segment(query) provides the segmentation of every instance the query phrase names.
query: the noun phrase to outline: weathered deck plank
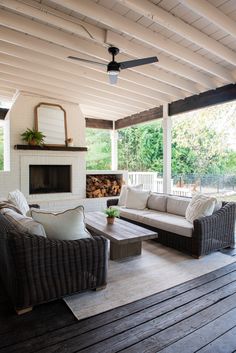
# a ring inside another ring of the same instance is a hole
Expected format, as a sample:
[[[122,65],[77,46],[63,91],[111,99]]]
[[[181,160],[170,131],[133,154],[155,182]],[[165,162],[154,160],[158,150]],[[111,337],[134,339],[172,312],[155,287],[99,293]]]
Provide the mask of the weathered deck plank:
[[[73,353],[78,352],[95,353],[129,352],[142,353],[146,352],[179,353],[192,353],[198,351],[202,353],[212,352],[216,353],[221,352],[225,344],[224,353],[236,351],[236,263],[223,268],[185,283],[146,298],[88,319],[77,321],[63,302],[59,301],[50,303],[36,307],[33,312],[18,318],[6,301],[4,293],[0,290],[0,353],[34,353],[38,352],[45,353]]]

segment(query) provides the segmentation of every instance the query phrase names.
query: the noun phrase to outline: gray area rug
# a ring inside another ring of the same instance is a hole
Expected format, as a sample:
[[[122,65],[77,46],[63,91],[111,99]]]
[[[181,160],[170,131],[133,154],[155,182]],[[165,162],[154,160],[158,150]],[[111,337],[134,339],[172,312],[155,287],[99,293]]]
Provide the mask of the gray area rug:
[[[64,300],[77,319],[83,319],[109,310],[148,296],[182,283],[227,265],[235,261],[235,258],[224,254],[220,252],[216,252],[200,259],[196,259],[175,250],[163,246],[153,241],[144,241],[142,255],[118,261],[109,261],[108,278],[108,283],[106,289],[97,292],[93,291],[87,291],[64,298]]]

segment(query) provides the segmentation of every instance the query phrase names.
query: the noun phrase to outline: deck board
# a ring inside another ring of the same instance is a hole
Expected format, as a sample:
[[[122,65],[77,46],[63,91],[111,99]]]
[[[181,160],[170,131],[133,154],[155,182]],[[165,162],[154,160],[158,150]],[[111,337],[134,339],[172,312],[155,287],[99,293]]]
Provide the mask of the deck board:
[[[225,267],[182,284],[151,296],[78,322],[62,300],[38,306],[31,313],[17,317],[7,300],[5,293],[0,286],[0,353],[20,352],[25,353],[50,353],[54,352],[61,353],[70,353],[81,352],[85,353],[140,352],[184,353],[199,352],[203,353],[234,352],[236,348],[236,262]]]

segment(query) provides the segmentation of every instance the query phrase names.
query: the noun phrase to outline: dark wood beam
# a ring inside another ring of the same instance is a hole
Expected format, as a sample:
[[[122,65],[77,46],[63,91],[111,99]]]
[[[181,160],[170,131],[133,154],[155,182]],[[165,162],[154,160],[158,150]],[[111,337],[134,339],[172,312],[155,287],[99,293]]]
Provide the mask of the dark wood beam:
[[[5,108],[0,108],[0,119],[3,120],[4,120],[7,113],[9,109]]]
[[[97,119],[89,118],[85,118],[86,122],[86,127],[89,128],[106,129],[112,130],[113,128],[113,121],[109,120]]]
[[[129,116],[122,119],[120,119],[115,122],[115,129],[119,129],[132,126],[137,124],[149,122],[156,119],[162,118],[163,114],[163,107],[161,106],[159,107],[157,107]]]
[[[218,88],[214,90],[210,90],[199,94],[200,95],[195,95],[186,98],[182,100],[175,101],[169,104],[169,114],[170,116],[190,111],[206,107],[224,103],[227,102],[232,101],[236,99],[236,84],[229,84]]]

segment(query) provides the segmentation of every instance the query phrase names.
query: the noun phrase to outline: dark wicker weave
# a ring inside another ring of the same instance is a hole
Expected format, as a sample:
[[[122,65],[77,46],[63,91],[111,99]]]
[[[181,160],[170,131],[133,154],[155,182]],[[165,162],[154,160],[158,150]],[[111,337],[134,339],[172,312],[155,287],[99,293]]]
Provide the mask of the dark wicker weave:
[[[187,253],[193,256],[198,257],[205,255],[211,252],[225,248],[234,246],[235,217],[236,215],[236,203],[230,202],[223,204],[221,208],[211,216],[203,217],[195,220],[193,226],[193,233],[192,237],[186,237],[149,226],[143,223],[137,222],[121,217],[122,218],[132,223],[140,225],[157,232],[158,233],[158,237],[157,241],[164,245],[168,246]],[[107,203],[108,207],[119,204],[117,199],[110,199]]]
[[[87,289],[93,289],[105,286],[107,277],[108,252],[107,247],[108,241],[104,238],[100,236],[96,236],[91,239],[83,239],[71,241],[51,240],[47,238],[20,233],[12,229],[11,225],[7,225],[5,217],[0,214],[0,229],[1,233],[0,240],[0,274],[5,285],[7,291],[16,309],[20,309],[29,307]]]

